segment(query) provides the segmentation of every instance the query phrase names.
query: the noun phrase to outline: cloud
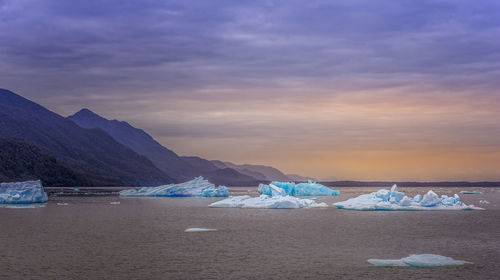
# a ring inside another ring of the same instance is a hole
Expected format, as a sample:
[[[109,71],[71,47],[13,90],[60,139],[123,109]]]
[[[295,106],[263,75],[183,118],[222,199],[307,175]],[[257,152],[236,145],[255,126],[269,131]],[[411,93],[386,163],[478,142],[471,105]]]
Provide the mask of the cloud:
[[[467,151],[478,148],[495,150],[500,139],[497,108],[500,103],[500,21],[497,15],[500,8],[498,1],[376,1],[209,1],[205,2],[177,1],[124,1],[0,0],[0,85],[18,92],[62,114],[70,114],[82,107],[88,107],[111,118],[123,119],[144,128],[170,147],[183,154],[201,154],[211,157],[241,161],[256,160],[266,164],[275,153],[285,153],[289,150],[304,151],[318,150],[330,155],[332,150],[372,149],[428,149],[452,145]],[[317,176],[335,176],[325,167]],[[232,147],[226,152],[216,147],[218,142]],[[300,172],[304,167],[296,166],[289,171]],[[245,139],[249,144],[241,149],[241,139]]]

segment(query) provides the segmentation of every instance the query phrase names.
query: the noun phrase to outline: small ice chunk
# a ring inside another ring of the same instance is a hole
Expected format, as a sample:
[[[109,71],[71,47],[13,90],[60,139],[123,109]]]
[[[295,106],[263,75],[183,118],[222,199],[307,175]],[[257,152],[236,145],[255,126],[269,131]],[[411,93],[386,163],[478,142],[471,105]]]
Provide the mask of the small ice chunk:
[[[24,204],[39,203],[43,203],[47,202],[48,198],[47,194],[44,191],[44,189],[40,180],[36,181],[30,181],[10,183],[0,183],[0,204]]]
[[[414,254],[405,258],[399,259],[370,259],[367,261],[375,266],[396,267],[406,266],[415,267],[427,267],[450,266],[455,266],[467,264],[473,264],[470,262],[459,260],[455,260],[452,258],[434,254]]]
[[[224,186],[214,187],[216,186],[200,176],[190,181],[184,183],[164,185],[156,187],[144,187],[138,190],[130,189],[132,190],[124,190],[120,192],[120,196],[137,197],[227,197],[229,194],[229,189]]]
[[[321,184],[310,181],[307,183],[302,183],[296,184],[292,182],[283,182],[273,181],[270,185],[260,184],[258,190],[260,194],[264,194],[270,196],[278,195],[279,196],[287,195],[294,196],[337,196],[341,193],[337,190],[333,190]],[[279,190],[275,189],[278,188]]]
[[[110,204],[114,205],[118,205],[121,203],[118,201],[112,201],[114,202],[110,202]]]
[[[66,206],[69,204],[67,203],[57,203],[57,205],[62,206]]]
[[[455,260],[452,258],[434,254],[414,254],[402,259],[402,261],[410,266],[415,267],[426,267],[449,266],[454,266],[467,264],[471,264],[471,262],[464,261],[460,260]]]
[[[402,259],[368,259],[367,262],[375,266],[382,267],[401,267],[408,266],[407,264],[402,261]]]
[[[460,191],[460,194],[481,194],[481,192],[477,191]]]
[[[488,204],[490,203],[486,200],[480,200],[479,203],[482,204]]]
[[[217,231],[217,229],[203,228],[188,228],[184,231],[187,232],[208,232]]]

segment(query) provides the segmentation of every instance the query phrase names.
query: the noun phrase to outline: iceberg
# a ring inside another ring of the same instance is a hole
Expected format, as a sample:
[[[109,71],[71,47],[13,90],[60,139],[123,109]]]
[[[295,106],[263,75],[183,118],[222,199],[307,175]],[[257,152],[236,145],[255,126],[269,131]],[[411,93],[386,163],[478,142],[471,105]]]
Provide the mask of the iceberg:
[[[45,192],[40,180],[36,181],[30,181],[10,183],[0,183],[0,204],[22,204],[43,203],[47,202],[48,198],[47,194]]]
[[[392,190],[381,189],[376,192],[361,195],[357,197],[349,199],[345,201],[334,203],[335,206],[340,209],[373,211],[378,210],[485,210],[482,208],[476,207],[473,205],[466,205],[460,201],[460,197],[456,194],[452,197],[448,197],[447,195],[443,195],[440,197],[430,189],[424,196],[418,195],[412,198],[399,191],[395,184],[391,189]]]
[[[144,187],[137,190],[133,189],[120,191],[120,196],[133,197],[226,197],[230,194],[228,188],[224,186],[215,187],[215,185],[206,180],[201,176],[184,183],[164,185],[156,187]]]
[[[460,191],[460,194],[481,194],[481,192],[477,191]]]
[[[455,260],[452,258],[434,254],[414,254],[405,258],[397,259],[372,259],[366,260],[371,264],[375,266],[384,267],[428,267],[451,266],[455,266],[467,264],[472,264],[471,262],[459,260]]]
[[[260,194],[264,194],[269,196],[280,195],[286,194],[292,196],[337,196],[341,193],[337,190],[333,190],[321,184],[310,181],[307,183],[302,183],[296,184],[292,182],[280,182],[274,181],[269,184],[270,185],[262,184],[259,185],[258,190]],[[276,191],[272,186],[282,189],[280,191]]]
[[[479,203],[482,204],[488,204],[490,203],[486,200],[480,200]]]
[[[326,203],[318,203],[311,199],[303,199],[291,196],[276,196],[261,195],[257,197],[252,197],[248,195],[238,196],[230,197],[226,199],[210,204],[209,207],[224,208],[222,207],[243,208],[255,208],[278,209],[288,209],[307,208],[324,207],[328,207]]]
[[[208,232],[217,231],[217,229],[203,228],[188,228],[183,232]]]

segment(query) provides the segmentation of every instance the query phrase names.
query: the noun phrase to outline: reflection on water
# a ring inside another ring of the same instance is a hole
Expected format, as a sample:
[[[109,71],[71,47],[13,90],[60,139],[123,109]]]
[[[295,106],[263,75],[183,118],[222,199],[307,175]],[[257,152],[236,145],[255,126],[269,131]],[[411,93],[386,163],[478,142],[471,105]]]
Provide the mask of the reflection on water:
[[[500,193],[495,189],[481,189],[481,194],[461,196],[465,203],[479,205],[479,200],[487,200],[491,203],[483,206],[487,211],[399,212],[365,212],[340,210],[335,208],[282,210],[264,209],[230,209],[207,208],[208,204],[217,200],[212,198],[120,198],[116,196],[51,197],[45,207],[26,209],[0,209],[0,279],[266,279],[485,279],[497,279],[500,259]],[[473,262],[473,265],[432,269],[390,268],[376,268],[367,263],[367,259],[396,259],[410,255],[424,253],[437,254]],[[341,197],[318,198],[318,202],[325,202],[329,205],[364,193],[373,192],[376,188],[339,188]],[[249,194],[256,195],[255,188],[232,188],[233,195]],[[408,196],[427,192],[427,188],[401,188]],[[459,193],[459,188],[437,188],[437,194]],[[218,229],[214,232],[186,233],[188,228]],[[68,203],[63,208],[57,203]]]

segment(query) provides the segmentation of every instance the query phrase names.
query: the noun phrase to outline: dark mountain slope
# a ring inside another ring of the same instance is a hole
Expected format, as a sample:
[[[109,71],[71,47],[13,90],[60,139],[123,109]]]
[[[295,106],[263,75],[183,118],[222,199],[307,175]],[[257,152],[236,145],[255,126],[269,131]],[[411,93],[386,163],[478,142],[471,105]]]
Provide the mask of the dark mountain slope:
[[[257,165],[245,164],[240,165],[229,162],[225,162],[215,161],[215,164],[219,165],[224,164],[226,167],[234,169],[246,175],[253,176],[257,178],[258,174],[261,174],[265,178],[259,178],[260,180],[279,181],[287,181],[292,180],[279,170],[273,167],[261,165]]]
[[[36,180],[40,179],[44,186],[53,187],[58,187],[63,186],[67,187],[78,186],[85,186],[89,185],[88,180],[83,176],[76,174],[71,168],[67,167],[60,163],[53,157],[41,151],[41,149],[23,140],[17,139],[10,139],[0,138],[0,182],[8,182],[19,181]]]
[[[164,147],[156,141],[148,134],[142,130],[138,129],[123,121],[111,120],[106,119],[98,115],[87,109],[83,109],[73,115],[67,118],[84,128],[99,128],[103,130],[113,137],[117,141],[133,150],[139,154],[143,155],[150,159],[156,166],[170,176],[173,177],[179,181],[183,181],[199,175],[190,164],[187,163],[172,151]]]
[[[68,118],[80,126],[86,128],[99,128],[105,131],[109,134],[117,141],[130,148],[136,152],[149,158],[158,168],[179,181],[185,181],[201,175],[214,183],[231,185],[236,184],[245,184],[242,182],[255,182],[257,179],[234,170],[227,170],[227,167],[220,168],[208,160],[199,157],[191,156],[180,156],[160,144],[156,141],[148,134],[142,130],[138,129],[123,121],[111,120],[102,117],[87,109],[83,109]]]
[[[215,184],[219,184],[222,185],[227,184],[233,186],[253,186],[259,184],[261,180],[256,180],[255,178],[242,174],[235,170],[230,168],[222,168],[224,169],[219,169],[205,174],[206,178],[210,178],[209,180]]]
[[[145,157],[139,155],[130,149],[119,143],[101,129],[84,129],[67,119],[48,110],[41,106],[7,90],[0,89],[0,137],[13,138],[21,138],[39,147],[44,152],[54,157],[61,163],[69,167],[76,173],[86,177],[90,185],[100,186],[109,185],[125,185],[129,186],[150,185],[172,182],[171,178],[159,170]]]

